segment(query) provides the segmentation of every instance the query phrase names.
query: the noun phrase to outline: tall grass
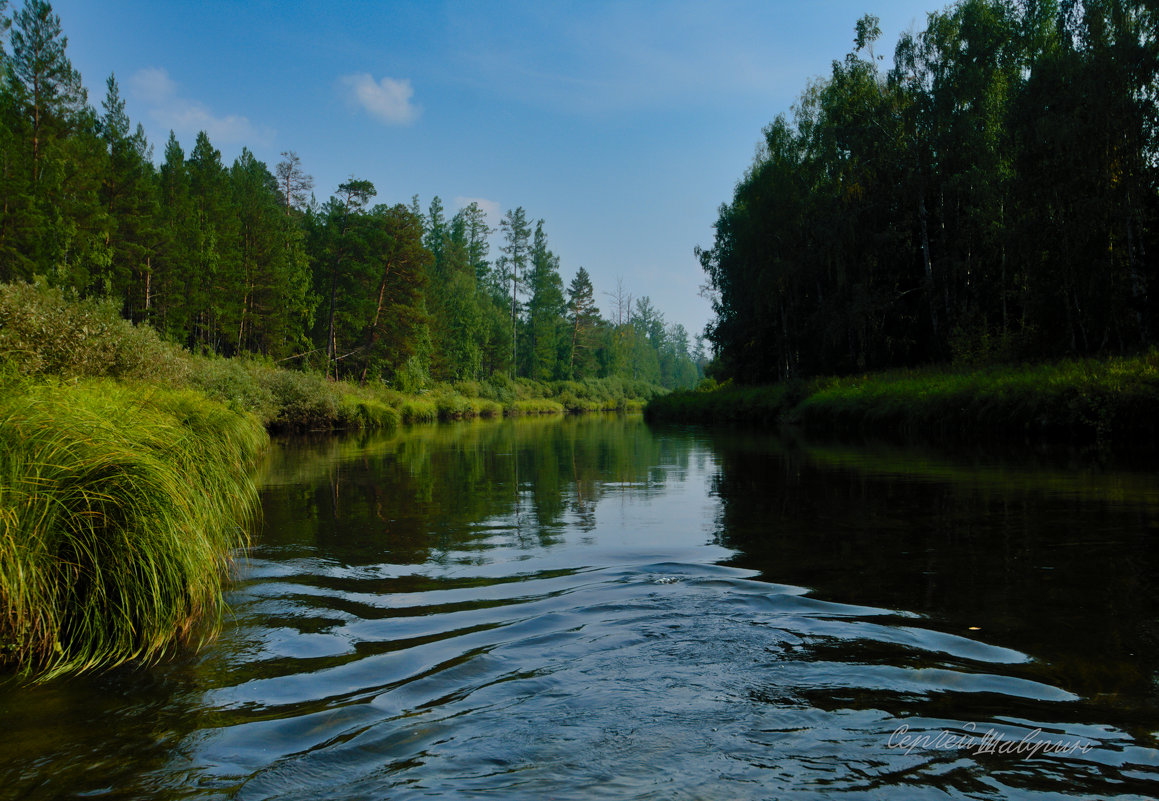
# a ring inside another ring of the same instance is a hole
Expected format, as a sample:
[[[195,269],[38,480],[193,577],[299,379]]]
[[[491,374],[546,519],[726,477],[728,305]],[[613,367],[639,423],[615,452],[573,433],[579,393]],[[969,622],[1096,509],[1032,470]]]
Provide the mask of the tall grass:
[[[795,423],[809,429],[848,432],[890,433],[945,439],[992,436],[1144,444],[1159,440],[1159,351],[1130,358],[1072,360],[1046,364],[994,367],[982,369],[932,368],[819,379],[761,387],[730,386],[715,391],[674,393],[650,401],[646,414],[656,420],[779,422]]]
[[[222,608],[221,580],[230,568],[258,507],[251,467],[268,437],[255,417],[234,412],[191,391],[97,380],[67,386],[8,381],[0,386],[0,646],[0,661],[26,675],[50,676],[135,660],[155,660],[184,644],[194,644],[211,633]]]

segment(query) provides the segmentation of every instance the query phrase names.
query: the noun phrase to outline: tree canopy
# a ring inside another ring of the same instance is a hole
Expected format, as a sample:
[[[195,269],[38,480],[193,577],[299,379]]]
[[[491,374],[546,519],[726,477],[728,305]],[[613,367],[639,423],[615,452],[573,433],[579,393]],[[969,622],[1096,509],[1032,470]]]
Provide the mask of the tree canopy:
[[[712,246],[698,250],[716,312],[708,333],[722,374],[753,382],[956,360],[977,362],[1133,351],[1152,345],[1157,293],[1155,264],[1159,177],[1156,79],[1159,68],[1159,12],[1154,3],[1094,0],[1078,3],[964,0],[929,16],[925,31],[901,36],[891,69],[883,69],[872,48],[881,31],[875,17],[856,23],[852,51],[802,94],[791,116],[779,116],[765,129],[758,156],[718,214]]]

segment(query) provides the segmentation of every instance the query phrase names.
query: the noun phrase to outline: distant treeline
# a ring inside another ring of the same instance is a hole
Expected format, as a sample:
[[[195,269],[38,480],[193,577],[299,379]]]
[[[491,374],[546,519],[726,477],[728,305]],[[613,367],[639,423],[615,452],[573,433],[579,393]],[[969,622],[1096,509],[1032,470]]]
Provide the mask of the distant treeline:
[[[716,317],[709,330],[722,375],[755,384],[798,376],[847,373],[954,360],[969,363],[1139,352],[1153,344],[1159,289],[1156,278],[1159,165],[1159,4],[1113,0],[964,0],[929,16],[925,32],[901,35],[890,70],[875,52],[879,20],[869,15],[856,23],[854,50],[803,93],[790,119],[782,115],[766,128],[758,155],[719,214],[713,247],[698,252],[714,296]]]
[[[295,153],[286,151],[272,172],[247,149],[228,167],[203,131],[187,155],[171,132],[158,168],[141,125],[132,126],[113,75],[99,111],[90,106],[79,74],[70,64],[60,19],[45,0],[31,0],[9,17],[0,4],[0,283],[43,276],[52,284],[85,297],[113,299],[127,319],[152,325],[167,339],[198,351],[230,356],[251,352],[345,378],[388,381],[407,391],[434,381],[478,380],[498,374],[548,380],[618,377],[673,387],[693,385],[701,375],[683,326],[667,324],[646,296],[634,300],[620,284],[612,295],[614,320],[601,318],[589,274],[581,267],[566,287],[541,221],[532,221],[521,207],[508,211],[503,221],[501,254],[489,260],[489,228],[483,211],[475,203],[448,217],[438,197],[424,214],[416,197],[410,205],[371,205],[376,193],[372,182],[351,177],[324,204],[314,201],[313,182]]]

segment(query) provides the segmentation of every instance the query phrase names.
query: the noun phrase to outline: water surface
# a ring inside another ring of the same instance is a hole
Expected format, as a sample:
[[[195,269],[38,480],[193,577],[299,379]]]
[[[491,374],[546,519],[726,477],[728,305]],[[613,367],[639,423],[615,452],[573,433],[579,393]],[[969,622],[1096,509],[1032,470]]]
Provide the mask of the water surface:
[[[1154,473],[1045,460],[955,457],[887,447],[817,447],[756,432],[648,427],[639,417],[586,417],[417,427],[389,437],[281,441],[271,455],[263,478],[264,525],[230,598],[232,614],[220,639],[202,653],[155,667],[0,690],[0,795],[15,798],[471,798],[535,799],[1000,798],[1149,798],[1159,795],[1157,586],[1159,485]]]

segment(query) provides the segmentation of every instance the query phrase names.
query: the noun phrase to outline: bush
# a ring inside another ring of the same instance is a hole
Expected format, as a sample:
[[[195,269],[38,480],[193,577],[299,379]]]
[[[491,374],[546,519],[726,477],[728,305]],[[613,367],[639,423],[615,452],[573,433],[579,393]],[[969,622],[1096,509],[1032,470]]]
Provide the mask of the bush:
[[[278,417],[278,405],[270,385],[269,376],[274,369],[247,360],[205,356],[191,357],[190,383],[211,398],[238,410],[255,413],[266,426],[270,424]]]
[[[435,395],[432,399],[435,404],[438,420],[452,420],[472,416],[475,412],[470,400],[457,393],[445,390]]]
[[[190,368],[188,353],[164,341],[148,326],[136,326],[120,317],[118,309],[110,302],[69,298],[60,290],[41,282],[36,284],[18,283],[0,285],[0,357],[10,362],[26,375],[51,375],[66,378],[101,377],[138,378],[179,385],[187,380]]]
[[[499,403],[495,401],[482,398],[472,398],[470,401],[475,415],[484,418],[491,418],[503,415],[503,406]]]
[[[403,401],[400,410],[401,421],[409,424],[413,423],[434,422],[438,421],[438,407],[434,401],[426,398],[413,397]]]
[[[517,400],[510,405],[506,407],[506,413],[514,415],[563,413],[566,409],[559,402],[542,398],[537,399]]]

